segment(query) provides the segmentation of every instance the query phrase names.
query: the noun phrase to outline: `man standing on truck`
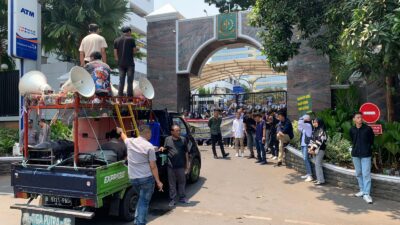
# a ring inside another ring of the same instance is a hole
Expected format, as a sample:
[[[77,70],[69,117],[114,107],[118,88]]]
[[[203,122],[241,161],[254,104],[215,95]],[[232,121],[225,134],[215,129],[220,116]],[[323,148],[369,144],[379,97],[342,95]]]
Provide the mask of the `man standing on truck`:
[[[220,117],[219,116],[220,111],[219,109],[215,109],[214,112],[214,116],[208,121],[208,125],[210,128],[212,144],[212,148],[215,160],[216,159],[218,158],[216,151],[216,145],[217,141],[220,147],[223,158],[226,158],[229,154],[230,153],[225,153],[224,146],[222,142],[222,138],[221,129],[222,118]]]
[[[140,136],[137,138],[128,138],[121,128],[117,128],[117,133],[120,134],[122,139],[127,146],[128,156],[128,171],[132,186],[139,197],[137,202],[135,216],[135,225],[145,225],[147,222],[146,218],[148,213],[149,204],[153,194],[156,182],[159,191],[163,192],[163,183],[160,181],[156,161],[155,148],[149,141],[151,138],[151,127],[144,125],[139,128]]]
[[[168,172],[169,190],[170,200],[169,206],[172,207],[176,205],[175,199],[177,195],[177,189],[176,185],[178,182],[178,188],[179,202],[186,204],[188,203],[185,192],[186,180],[186,175],[190,170],[189,156],[187,142],[185,138],[180,136],[180,127],[177,125],[173,125],[171,128],[171,136],[167,137],[165,141],[164,147],[159,148],[161,152],[168,151]]]
[[[80,56],[80,64],[83,68],[90,60],[90,55],[94,52],[100,52],[102,56],[103,63],[107,63],[106,56],[106,49],[108,46],[106,42],[105,38],[100,35],[99,34],[99,26],[96,24],[90,24],[89,27],[89,35],[88,35],[84,38],[83,39],[79,48]]]

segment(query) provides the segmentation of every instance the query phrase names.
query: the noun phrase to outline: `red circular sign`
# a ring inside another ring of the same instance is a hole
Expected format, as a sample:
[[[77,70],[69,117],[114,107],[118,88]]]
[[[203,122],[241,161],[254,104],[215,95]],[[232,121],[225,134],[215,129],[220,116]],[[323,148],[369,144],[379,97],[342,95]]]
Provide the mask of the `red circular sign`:
[[[364,103],[360,108],[360,112],[361,112],[363,116],[363,120],[367,123],[374,123],[379,120],[380,116],[380,110],[377,105],[376,105],[372,103]]]

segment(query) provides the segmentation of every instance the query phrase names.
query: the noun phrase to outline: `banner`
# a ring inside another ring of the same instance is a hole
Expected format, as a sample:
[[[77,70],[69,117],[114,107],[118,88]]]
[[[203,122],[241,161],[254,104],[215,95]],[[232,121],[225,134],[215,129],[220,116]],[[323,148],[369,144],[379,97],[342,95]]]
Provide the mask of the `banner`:
[[[192,132],[193,137],[197,140],[206,140],[211,139],[210,129],[208,126],[208,120],[206,119],[186,119],[185,121],[188,123]],[[233,137],[232,128],[233,121],[235,118],[235,116],[227,116],[229,117],[225,117],[222,119],[221,128],[222,137],[225,138],[229,138]]]
[[[298,112],[299,115],[303,115],[307,113],[312,112],[312,101],[311,94],[309,94],[307,95],[301,96],[297,98],[297,102]]]
[[[9,18],[9,54],[14,57],[35,60],[37,60],[38,54],[38,17],[41,15],[38,15],[38,0],[9,0]]]

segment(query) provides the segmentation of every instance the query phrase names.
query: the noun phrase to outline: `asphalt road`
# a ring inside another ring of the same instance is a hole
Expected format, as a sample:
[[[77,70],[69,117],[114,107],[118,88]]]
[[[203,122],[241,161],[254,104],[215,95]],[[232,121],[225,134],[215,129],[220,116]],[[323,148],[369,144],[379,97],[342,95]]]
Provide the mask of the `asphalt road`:
[[[368,205],[361,199],[352,197],[350,191],[329,186],[316,187],[312,184],[304,182],[299,178],[301,174],[283,167],[274,167],[275,162],[271,160],[269,165],[261,166],[248,159],[233,157],[227,160],[214,160],[208,147],[202,147],[202,161],[203,165],[199,182],[188,186],[187,190],[191,203],[186,206],[178,205],[175,209],[168,208],[168,198],[164,196],[156,196],[153,200],[150,211],[149,220],[149,225],[181,225],[185,224],[196,225],[224,225],[239,224],[264,225],[268,224],[277,225],[400,225],[400,203],[376,198],[374,204]],[[0,182],[0,209],[0,218],[1,224],[14,225],[19,224],[19,211],[9,209],[9,205],[22,201],[14,199],[9,195],[3,192],[10,192],[9,177],[1,177]],[[134,224],[121,222],[116,219],[98,215],[93,221],[80,221],[76,224],[95,225],[117,225]],[[233,156],[233,150],[229,151]]]

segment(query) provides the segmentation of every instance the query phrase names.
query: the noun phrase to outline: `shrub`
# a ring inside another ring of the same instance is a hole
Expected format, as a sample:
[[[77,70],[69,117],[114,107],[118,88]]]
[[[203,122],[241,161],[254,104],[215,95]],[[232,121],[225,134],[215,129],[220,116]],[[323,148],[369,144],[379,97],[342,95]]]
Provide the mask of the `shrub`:
[[[19,133],[17,129],[4,128],[0,128],[0,155],[8,155],[12,154],[12,150],[15,143],[19,141]]]
[[[292,123],[293,127],[294,137],[291,141],[290,144],[291,145],[297,149],[299,149],[301,147],[300,144],[300,137],[301,135],[299,131],[298,130],[298,121],[293,121]]]
[[[64,124],[60,121],[57,121],[51,125],[51,134],[50,136],[51,140],[68,140],[73,141],[72,128]]]
[[[341,133],[336,133],[330,138],[328,138],[327,144],[326,155],[327,161],[331,162],[332,163],[344,165],[342,164],[348,164],[352,162],[351,154],[349,151],[350,146],[351,148],[351,144],[349,140],[345,139]]]

